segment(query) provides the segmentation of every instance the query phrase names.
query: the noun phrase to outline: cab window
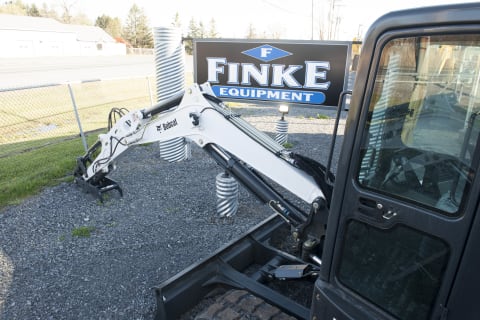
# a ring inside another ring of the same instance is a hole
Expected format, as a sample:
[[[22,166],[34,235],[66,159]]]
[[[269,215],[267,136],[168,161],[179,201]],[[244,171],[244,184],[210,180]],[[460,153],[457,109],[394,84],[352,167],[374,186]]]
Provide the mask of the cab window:
[[[448,215],[460,215],[462,199],[467,196],[471,182],[475,172],[473,163],[475,151],[480,130],[480,92],[479,88],[480,52],[480,39],[477,35],[456,36],[430,36],[395,39],[387,43],[383,51],[377,71],[372,97],[369,103],[369,113],[361,153],[361,162],[357,174],[358,183],[363,187],[429,208]]]
[[[397,225],[390,229],[380,229],[355,220],[348,222],[341,264],[338,275],[341,282],[355,292],[399,319],[407,320],[414,319],[428,319],[430,315],[449,259],[450,251],[446,243],[439,239],[403,225]]]

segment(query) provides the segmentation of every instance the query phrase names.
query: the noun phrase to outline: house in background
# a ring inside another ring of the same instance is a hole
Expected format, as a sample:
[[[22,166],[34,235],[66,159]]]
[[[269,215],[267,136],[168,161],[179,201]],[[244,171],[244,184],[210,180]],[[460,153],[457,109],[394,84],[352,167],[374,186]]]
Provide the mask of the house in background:
[[[122,55],[126,55],[126,44],[118,42],[114,39],[101,28],[93,26],[64,24],[50,18],[10,15],[0,14],[0,57],[27,57],[50,56],[101,56]]]

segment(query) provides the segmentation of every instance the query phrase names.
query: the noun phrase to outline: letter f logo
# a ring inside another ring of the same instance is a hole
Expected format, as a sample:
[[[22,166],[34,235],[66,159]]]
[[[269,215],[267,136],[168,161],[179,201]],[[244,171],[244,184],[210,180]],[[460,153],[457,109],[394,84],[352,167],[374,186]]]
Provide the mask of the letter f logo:
[[[268,62],[281,58],[291,55],[293,54],[291,53],[286,51],[275,47],[270,45],[263,45],[258,47],[244,51],[242,53],[249,56],[262,61],[264,62]]]
[[[261,47],[261,52],[260,57],[263,58],[267,58],[268,56],[272,51],[272,47]]]

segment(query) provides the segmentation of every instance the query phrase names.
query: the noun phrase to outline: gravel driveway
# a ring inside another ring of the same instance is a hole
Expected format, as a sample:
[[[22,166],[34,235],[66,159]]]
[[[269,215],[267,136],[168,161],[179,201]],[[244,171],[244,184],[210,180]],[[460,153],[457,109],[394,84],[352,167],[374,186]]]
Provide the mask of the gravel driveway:
[[[113,191],[103,205],[72,183],[66,183],[50,188],[16,206],[12,206],[0,211],[0,319],[152,319],[155,312],[154,287],[191,264],[206,257],[227,242],[236,238],[273,213],[242,187],[240,191],[240,209],[235,217],[223,219],[217,217],[215,211],[215,176],[222,171],[199,147],[192,147],[192,159],[174,164],[159,160],[158,143],[136,148],[122,159],[117,170],[110,175],[123,187],[124,195],[122,199]],[[289,122],[289,141],[293,143],[292,150],[326,163],[335,110],[319,110],[297,107],[286,117]],[[238,110],[245,118],[260,129],[272,133],[279,115],[274,108],[249,106]],[[87,226],[91,233],[88,237],[75,236],[71,232]],[[315,118],[318,113],[331,115],[332,119],[324,120]]]

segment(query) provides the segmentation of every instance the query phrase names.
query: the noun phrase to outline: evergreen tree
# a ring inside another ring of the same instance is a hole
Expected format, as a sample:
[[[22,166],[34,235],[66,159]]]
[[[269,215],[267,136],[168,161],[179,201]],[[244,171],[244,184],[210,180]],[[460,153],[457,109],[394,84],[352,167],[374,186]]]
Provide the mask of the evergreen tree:
[[[105,31],[113,37],[116,38],[120,38],[122,35],[122,24],[120,18],[116,17],[110,21],[110,22]]]
[[[174,19],[171,24],[171,26],[177,28],[181,28],[182,24],[181,26],[181,21],[180,16],[178,12],[176,12]]]
[[[95,22],[95,26],[97,26],[105,30],[109,24],[112,19],[112,18],[104,14],[101,16],[97,17],[96,21]]]
[[[189,22],[187,37],[188,38],[184,41],[185,49],[186,53],[190,55],[193,54],[193,39],[195,38],[199,38],[200,30],[194,18],[192,17]]]
[[[110,35],[115,38],[121,37],[121,23],[119,18],[117,17],[113,18],[104,14],[101,16],[97,17],[96,21],[95,22],[95,26],[97,26],[101,28],[107,32]]]
[[[201,22],[200,20],[198,27],[198,31],[197,38],[205,38],[207,33],[206,32],[205,27],[202,20]]]
[[[124,39],[128,41],[133,47],[138,48],[153,48],[153,38],[152,33],[149,26],[148,20],[143,10],[134,4],[129,11],[128,15],[123,32]]]
[[[29,7],[27,4],[26,11],[28,12],[26,12],[28,16],[39,17],[41,16],[39,9],[37,8],[35,4],[31,4]]]
[[[208,37],[209,38],[217,38],[219,35],[216,29],[215,19],[211,19],[208,27],[208,31],[203,22],[203,21],[198,22],[192,17],[189,23],[187,38],[184,42],[185,46],[185,50],[187,54],[193,54],[193,39],[204,38]]]
[[[192,17],[189,23],[188,32],[187,37],[192,38],[196,38],[200,37],[200,29],[196,22],[194,18]]]
[[[216,22],[214,18],[211,18],[209,26],[208,37],[211,38],[218,38],[219,36],[219,34],[216,29]]]

